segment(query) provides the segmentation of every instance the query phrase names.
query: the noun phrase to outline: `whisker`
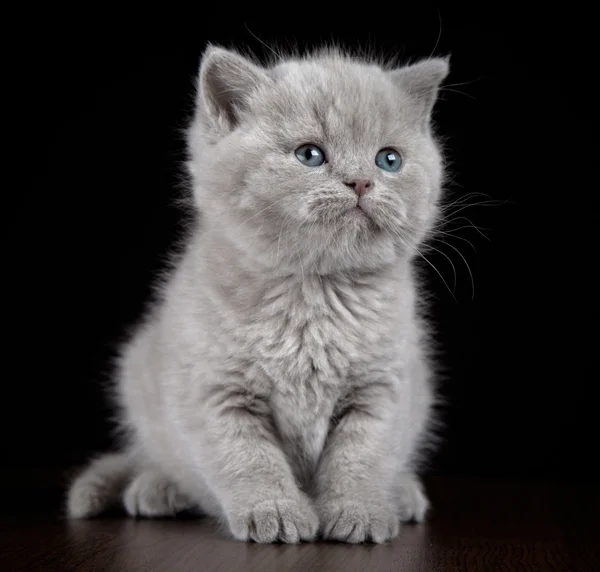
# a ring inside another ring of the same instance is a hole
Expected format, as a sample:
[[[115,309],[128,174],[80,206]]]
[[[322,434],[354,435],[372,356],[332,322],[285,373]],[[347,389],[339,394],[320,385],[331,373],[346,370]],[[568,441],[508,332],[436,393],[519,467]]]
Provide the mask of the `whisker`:
[[[410,243],[400,229],[390,229],[386,223],[382,227],[393,239],[395,235],[399,238],[404,245],[413,250],[436,272],[451,295],[455,302],[457,302],[454,292],[450,288],[448,284],[441,273],[433,263],[414,245]]]
[[[454,294],[450,289],[447,283],[438,269],[425,257],[423,253],[420,252],[417,248],[418,247],[413,247],[416,252],[431,266],[438,275],[452,296],[452,297],[457,303],[457,300]]]
[[[467,239],[466,238],[455,235],[452,234],[452,233],[440,230],[436,230],[436,234],[442,234],[449,237],[461,240],[468,243],[470,245],[474,252],[476,252],[476,249],[474,245]],[[435,235],[431,237],[431,240],[437,240],[441,242],[445,242],[440,240]],[[460,227],[463,228],[468,228],[466,227]],[[461,229],[457,229],[455,230],[459,230]]]
[[[427,247],[437,252],[445,257],[449,262],[453,270],[453,294],[455,293],[456,289],[457,280],[457,276],[456,269],[452,261],[448,255],[447,255],[442,251],[436,248],[429,244]]]
[[[474,286],[474,278],[472,272],[468,263],[466,259],[459,249],[449,243],[444,243],[448,246],[455,250],[462,259],[469,272],[471,282],[472,294],[471,300],[474,300],[475,295]]]
[[[455,93],[466,96],[467,97],[471,99],[476,100],[476,97],[463,91],[452,89],[446,86],[442,86],[440,89],[442,96],[444,92],[450,92]]]
[[[459,86],[468,85],[475,83],[480,80],[484,78],[480,77],[473,80],[463,82],[459,82],[451,84],[449,84],[446,86],[444,87],[455,87]]]
[[[455,210],[446,214],[446,215],[451,217],[468,208],[477,207],[482,207],[499,206],[498,203],[491,201],[483,201],[481,202],[468,204],[460,206]]]
[[[469,224],[460,228],[455,230],[459,230],[463,228],[472,228],[478,232],[484,238],[489,241],[491,239],[484,234],[481,230],[492,230],[484,227],[479,227],[473,224],[471,220],[464,216],[460,216],[462,217],[458,217],[451,219],[447,219],[441,218],[444,220],[445,224],[449,224],[451,222],[455,222],[461,220],[466,220]],[[449,230],[454,230],[453,228]]]
[[[475,202],[456,202],[451,204],[445,205],[440,205],[440,213],[442,217],[446,216],[451,216],[456,213],[467,208],[482,206],[501,206],[504,202],[491,199]]]
[[[481,196],[482,196],[488,199],[493,200],[493,197],[485,193],[477,192],[471,192],[464,195],[459,196],[458,198],[451,203],[448,204],[450,205],[455,204],[467,200],[472,197]]]

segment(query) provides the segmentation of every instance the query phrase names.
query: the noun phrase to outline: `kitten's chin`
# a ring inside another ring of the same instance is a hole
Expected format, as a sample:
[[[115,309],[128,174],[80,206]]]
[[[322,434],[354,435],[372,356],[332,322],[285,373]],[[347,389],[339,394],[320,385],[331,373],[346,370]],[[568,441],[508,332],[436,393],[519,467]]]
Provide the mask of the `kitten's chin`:
[[[364,209],[357,205],[345,212],[346,216],[352,217],[356,218],[357,217],[361,220],[366,219],[370,219],[370,217]]]

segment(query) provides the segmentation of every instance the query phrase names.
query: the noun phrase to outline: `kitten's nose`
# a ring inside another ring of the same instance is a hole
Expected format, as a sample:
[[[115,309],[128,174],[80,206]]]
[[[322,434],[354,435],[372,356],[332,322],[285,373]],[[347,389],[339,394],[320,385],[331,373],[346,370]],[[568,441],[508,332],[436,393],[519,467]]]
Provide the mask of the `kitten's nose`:
[[[372,181],[365,179],[353,179],[348,181],[344,181],[344,184],[348,186],[353,188],[356,194],[359,198],[363,196],[372,185]]]

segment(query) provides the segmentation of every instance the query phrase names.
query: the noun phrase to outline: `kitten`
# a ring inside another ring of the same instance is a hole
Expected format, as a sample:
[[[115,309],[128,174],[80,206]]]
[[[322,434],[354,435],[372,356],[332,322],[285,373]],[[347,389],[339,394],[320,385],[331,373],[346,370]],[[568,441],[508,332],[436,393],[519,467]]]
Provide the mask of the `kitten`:
[[[434,394],[413,258],[435,224],[443,177],[442,156],[431,129],[431,114],[439,87],[449,71],[447,59],[430,59],[394,70],[332,51],[282,60],[265,68],[226,48],[208,47],[201,64],[196,115],[189,132],[189,167],[193,181],[194,202],[203,217],[162,291],[161,300],[123,349],[115,390],[127,439],[122,452],[98,457],[72,482],[66,507],[70,517],[92,517],[121,499],[129,514],[155,518],[191,508],[222,519],[235,539],[293,543],[322,538],[349,542],[385,542],[397,535],[401,521],[423,520],[428,504],[415,470],[430,439]]]

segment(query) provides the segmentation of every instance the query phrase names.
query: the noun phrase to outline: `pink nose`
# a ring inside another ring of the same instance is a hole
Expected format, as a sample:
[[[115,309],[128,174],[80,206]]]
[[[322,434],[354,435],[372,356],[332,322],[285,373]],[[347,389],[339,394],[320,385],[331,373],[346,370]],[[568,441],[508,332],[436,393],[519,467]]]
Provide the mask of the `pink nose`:
[[[371,181],[366,179],[352,179],[344,182],[347,186],[352,187],[359,198],[363,196],[372,185]]]

